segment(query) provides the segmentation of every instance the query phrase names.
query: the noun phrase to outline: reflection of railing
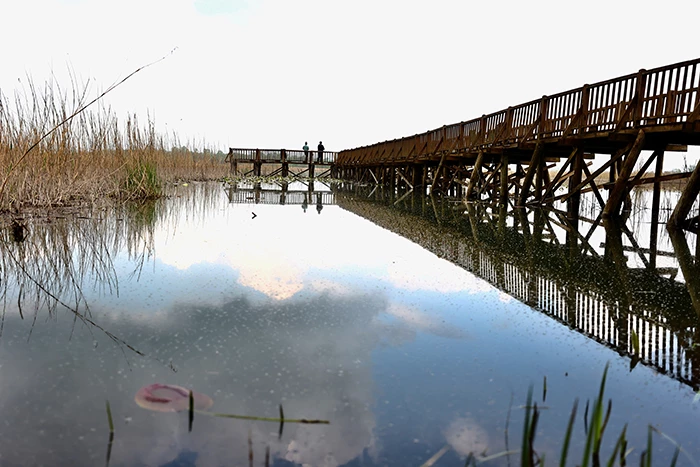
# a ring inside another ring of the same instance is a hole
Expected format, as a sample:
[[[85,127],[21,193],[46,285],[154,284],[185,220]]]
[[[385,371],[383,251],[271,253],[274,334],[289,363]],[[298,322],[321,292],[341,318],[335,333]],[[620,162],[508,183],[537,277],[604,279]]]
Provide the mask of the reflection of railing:
[[[468,121],[449,125],[417,135],[340,152],[337,161],[340,165],[367,164],[404,161],[442,151],[466,153],[476,153],[483,150],[520,144],[526,141],[542,140],[546,142],[568,137],[605,137],[612,132],[644,128],[656,131],[679,131],[683,124],[700,121],[700,58],[651,70],[646,70],[538,99]]]
[[[273,204],[296,205],[315,205],[319,204],[324,205],[336,205],[335,194],[329,191],[296,191],[273,190],[251,189],[237,189],[227,188],[229,202],[236,204]]]
[[[351,200],[339,194],[338,205],[413,241],[435,254],[460,266],[519,300],[623,355],[635,354],[632,330],[639,338],[639,357],[643,363],[694,387],[700,386],[700,352],[693,344],[699,338],[700,326],[685,285],[624,266],[625,271],[612,267],[602,259],[580,256],[567,263],[564,259],[569,252],[569,245],[557,246],[540,242],[525,241],[524,235],[510,229],[508,240],[498,241],[490,221],[477,218],[470,212],[468,216],[461,214],[461,224],[438,223],[423,216],[409,215],[394,208],[370,202]],[[595,271],[585,276],[570,265],[583,262]],[[421,198],[420,207],[427,205]]]

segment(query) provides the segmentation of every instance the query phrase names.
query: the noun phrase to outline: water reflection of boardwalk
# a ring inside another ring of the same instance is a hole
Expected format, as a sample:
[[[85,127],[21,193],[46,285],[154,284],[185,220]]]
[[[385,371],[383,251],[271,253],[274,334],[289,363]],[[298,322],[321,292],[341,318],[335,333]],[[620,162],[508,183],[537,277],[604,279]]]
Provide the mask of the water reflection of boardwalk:
[[[339,206],[413,241],[439,256],[460,266],[522,302],[625,356],[630,356],[632,366],[640,359],[642,363],[696,388],[700,385],[700,353],[695,345],[698,338],[699,322],[686,284],[663,276],[673,272],[671,267],[657,270],[628,268],[622,241],[622,230],[613,226],[606,227],[605,254],[600,256],[588,253],[581,239],[559,243],[552,229],[555,223],[538,211],[505,225],[505,217],[496,215],[477,205],[454,204],[450,207],[430,199],[415,197],[403,203],[404,209],[395,209],[388,200],[367,201],[365,196],[338,196]],[[635,354],[633,341],[635,333],[639,340],[639,353]],[[572,242],[580,245],[572,249]]]
[[[231,186],[226,189],[228,198],[230,203],[241,204],[268,204],[291,205],[323,206],[336,204],[335,193],[331,191],[314,191],[313,188],[305,190],[289,190],[281,188],[274,189],[249,186]]]

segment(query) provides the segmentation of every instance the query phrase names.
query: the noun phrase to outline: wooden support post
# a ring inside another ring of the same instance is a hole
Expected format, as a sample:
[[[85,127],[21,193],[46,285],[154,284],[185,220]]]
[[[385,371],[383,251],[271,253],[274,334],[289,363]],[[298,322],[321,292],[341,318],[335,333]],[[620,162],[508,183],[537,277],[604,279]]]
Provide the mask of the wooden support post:
[[[543,143],[538,142],[533,153],[532,157],[523,181],[519,199],[518,200],[518,205],[523,206],[526,204],[532,182],[538,168],[541,164],[543,149]]]
[[[412,168],[412,181],[411,183],[414,189],[415,189],[421,185],[422,172],[421,171],[422,166],[419,165],[417,166],[414,165]]]
[[[443,152],[440,161],[436,170],[434,174],[431,189],[432,194],[435,190],[436,183],[440,192],[444,192],[444,188],[441,183],[439,179],[443,165],[446,154],[446,152]]]
[[[505,152],[501,156],[500,184],[500,192],[499,203],[502,205],[507,205],[508,201],[508,156]]]
[[[286,157],[286,151],[287,150],[283,149],[281,151],[282,171],[281,173],[282,177],[288,177],[289,173],[288,163]]]
[[[584,162],[583,159],[583,150],[577,150],[572,161],[572,176],[568,179],[570,196],[567,202],[567,215],[570,222],[574,219],[578,219],[581,191],[572,192],[581,182]]]
[[[580,190],[572,193],[572,190],[576,188],[581,182],[584,163],[582,150],[577,150],[571,162],[572,168],[572,175],[569,179],[569,192],[571,195],[567,202],[567,220],[571,229],[567,231],[567,237],[566,242],[569,248],[569,254],[570,260],[574,261],[578,255],[579,223],[579,218],[580,200],[581,194]]]
[[[682,231],[671,228],[669,230],[669,236],[684,277],[687,283],[687,287],[693,307],[700,318],[700,270],[699,263],[695,261],[690,251],[687,240]]]
[[[682,228],[695,200],[700,192],[700,162],[698,162],[685,187],[672,214],[669,219],[667,226],[667,229],[676,228]]]
[[[655,178],[658,179],[654,182],[652,202],[652,207],[650,237],[650,246],[649,244],[650,254],[649,262],[651,268],[655,269],[656,265],[658,238],[659,212],[660,208],[660,182],[658,178],[662,175],[664,154],[663,151],[658,151],[656,158],[656,163]]]
[[[627,193],[627,184],[639,156],[644,145],[645,137],[644,131],[640,130],[634,143],[628,154],[625,158],[624,163],[607,201],[603,213],[603,217],[613,217],[619,215],[620,207]]]
[[[483,151],[479,151],[478,155],[470,177],[467,189],[466,195],[467,199],[472,199],[476,183],[481,177],[481,169],[483,162],[484,155]]]
[[[538,164],[534,167],[535,173],[535,186],[534,201],[541,203],[544,187],[548,184],[544,181],[544,171],[548,170],[545,163],[540,160]]]
[[[235,175],[237,174],[237,162],[234,155],[233,150],[233,148],[229,148],[229,152],[227,156],[227,160],[229,161],[230,165],[230,174]]]
[[[261,159],[261,154],[259,149],[256,149],[256,152],[254,164],[254,175],[257,176],[261,176],[261,168],[262,164]]]
[[[280,204],[285,206],[286,202],[286,197],[288,189],[288,184],[287,182],[283,182],[282,184],[280,196]]]

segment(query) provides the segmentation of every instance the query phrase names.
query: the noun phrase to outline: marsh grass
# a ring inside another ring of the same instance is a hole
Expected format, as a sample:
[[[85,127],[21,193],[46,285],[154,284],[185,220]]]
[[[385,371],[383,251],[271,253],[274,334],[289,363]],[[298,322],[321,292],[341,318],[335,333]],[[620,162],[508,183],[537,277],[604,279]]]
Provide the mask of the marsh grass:
[[[36,206],[65,206],[106,197],[121,199],[140,199],[160,196],[163,184],[179,180],[211,180],[223,178],[228,172],[228,165],[209,148],[194,149],[181,144],[176,135],[164,136],[156,131],[153,119],[149,116],[143,125],[135,115],[128,115],[121,121],[110,108],[98,102],[87,110],[76,113],[88,104],[89,86],[79,86],[74,78],[70,89],[64,89],[55,80],[39,85],[28,77],[23,87],[15,93],[13,98],[0,92],[0,211]]]
[[[608,371],[606,364],[601,380],[597,396],[592,402],[587,400],[583,416],[584,429],[582,438],[573,433],[578,409],[578,399],[574,402],[562,443],[559,461],[559,467],[567,466],[572,441],[584,443],[582,458],[573,465],[584,467],[616,466],[636,465],[630,462],[630,456],[635,449],[628,448],[627,431],[627,424],[624,425],[611,451],[605,456],[602,451],[603,440],[612,410],[612,400],[605,400],[605,389]],[[541,410],[533,399],[533,389],[531,385],[527,395],[520,453],[520,465],[531,467],[545,465],[545,457],[539,455],[535,447],[535,439]],[[674,467],[682,452],[691,464],[698,465],[673,439],[652,426],[648,426],[646,443],[639,455],[639,467],[651,466],[654,445],[653,434],[657,434],[676,447],[669,465]],[[478,464],[472,455],[465,465]],[[511,453],[500,453],[490,458]],[[478,463],[483,463],[487,459],[481,458]]]

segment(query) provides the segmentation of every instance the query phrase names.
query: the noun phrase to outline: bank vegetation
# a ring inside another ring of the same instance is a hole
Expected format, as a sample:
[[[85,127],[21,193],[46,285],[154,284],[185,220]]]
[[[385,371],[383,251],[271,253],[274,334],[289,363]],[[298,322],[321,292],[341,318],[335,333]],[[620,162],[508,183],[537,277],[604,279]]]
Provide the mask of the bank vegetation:
[[[15,92],[11,98],[0,89],[0,212],[16,211],[28,207],[54,207],[90,202],[103,198],[111,198],[121,200],[147,199],[161,196],[167,184],[183,180],[208,180],[221,179],[227,174],[228,165],[223,162],[224,154],[207,148],[202,143],[198,148],[191,144],[182,144],[176,135],[163,135],[156,132],[154,120],[148,115],[144,123],[131,113],[120,120],[113,110],[99,101],[80,112],[89,103],[87,86],[64,90],[54,81],[38,86],[30,79],[22,92]]]

